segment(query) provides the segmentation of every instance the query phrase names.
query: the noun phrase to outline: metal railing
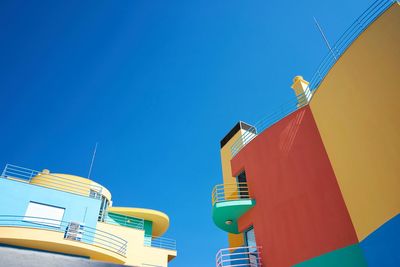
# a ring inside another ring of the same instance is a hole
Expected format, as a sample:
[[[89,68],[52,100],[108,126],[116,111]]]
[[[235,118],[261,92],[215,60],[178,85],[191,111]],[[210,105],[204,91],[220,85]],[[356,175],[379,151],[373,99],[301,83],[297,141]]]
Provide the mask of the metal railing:
[[[57,176],[50,173],[42,172],[14,165],[7,164],[4,169],[1,175],[1,178],[17,181],[48,188],[55,189],[60,191],[67,192],[83,196],[99,199],[101,198],[102,187],[98,185],[90,183],[91,182],[85,183],[64,177]]]
[[[367,29],[369,25],[375,21],[378,17],[394,4],[400,1],[388,0],[376,0],[354,21],[340,37],[332,47],[332,51],[329,51],[317,68],[312,77],[306,90],[312,93],[316,91],[328,73],[338,60],[352,43],[356,40],[358,36]],[[245,146],[257,136],[256,134],[262,132],[269,127],[302,107],[308,105],[309,101],[304,101],[307,99],[301,99],[297,98],[289,101],[276,109],[275,111],[257,123],[248,131],[237,139],[231,147],[232,158]]]
[[[216,256],[216,267],[261,267],[262,265],[261,258],[260,247],[250,246],[245,247],[241,247],[229,248],[219,250]]]
[[[162,237],[155,237],[147,235],[145,235],[145,246],[152,247],[160,248],[165,249],[172,250],[176,250],[176,241],[173,239]]]
[[[83,243],[100,247],[116,253],[125,257],[127,246],[127,241],[117,236],[79,223],[62,221],[47,218],[27,216],[4,215],[0,215],[0,227],[20,227],[42,229],[64,233],[64,239]],[[78,225],[80,229],[72,229],[72,227]]]
[[[260,133],[274,124],[283,118],[289,115],[294,112],[300,108],[305,106],[309,103],[305,100],[307,100],[307,96],[305,94],[301,94],[295,98],[295,96],[289,101],[276,108],[274,112],[271,112],[268,116],[263,119],[259,121],[253,126],[247,130],[235,141],[231,147],[231,153],[233,157],[245,146],[249,143],[256,137],[258,133]]]
[[[352,43],[367,29],[369,25],[375,21],[378,17],[394,4],[399,2],[398,1],[388,0],[376,0],[354,21],[340,37],[332,47],[332,51],[329,51],[320,64],[311,79],[309,85],[310,90],[313,91],[317,90],[319,86],[322,82],[332,67],[338,60]]]
[[[250,199],[250,195],[247,183],[229,183],[225,184],[221,184],[217,185],[213,188],[212,195],[212,205],[219,202],[233,200],[246,199]]]
[[[144,230],[144,219],[128,216],[110,212],[106,212],[103,222],[110,224],[118,225],[126,227],[133,228],[140,230]]]

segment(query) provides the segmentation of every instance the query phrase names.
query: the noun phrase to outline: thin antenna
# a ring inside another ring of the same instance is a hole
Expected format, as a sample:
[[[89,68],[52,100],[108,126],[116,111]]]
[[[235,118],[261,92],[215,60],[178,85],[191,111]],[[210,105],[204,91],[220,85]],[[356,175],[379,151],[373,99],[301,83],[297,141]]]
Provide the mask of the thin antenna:
[[[92,169],[94,162],[96,154],[98,143],[96,142],[92,158],[89,170],[88,177],[90,180],[90,174],[91,176]]]
[[[326,44],[328,48],[332,54],[335,59],[336,61],[337,59],[337,58],[329,43],[329,42],[326,37],[320,25],[315,17],[313,17],[316,24]]]

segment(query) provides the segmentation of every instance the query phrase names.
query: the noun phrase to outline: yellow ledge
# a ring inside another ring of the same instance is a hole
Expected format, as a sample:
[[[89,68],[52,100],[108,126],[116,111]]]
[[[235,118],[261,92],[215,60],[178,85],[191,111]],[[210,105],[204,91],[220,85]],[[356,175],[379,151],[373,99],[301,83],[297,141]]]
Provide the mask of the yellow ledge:
[[[50,230],[42,229],[19,227],[2,227],[0,229],[0,243],[34,249],[73,255],[82,256],[92,259],[120,264],[124,264],[126,261],[125,257],[107,249],[98,246],[76,241],[64,239],[64,233]]]
[[[169,226],[169,217],[164,213],[156,210],[140,208],[122,207],[109,207],[108,210],[110,212],[144,219],[153,222],[152,235],[157,237],[163,235],[167,230]]]

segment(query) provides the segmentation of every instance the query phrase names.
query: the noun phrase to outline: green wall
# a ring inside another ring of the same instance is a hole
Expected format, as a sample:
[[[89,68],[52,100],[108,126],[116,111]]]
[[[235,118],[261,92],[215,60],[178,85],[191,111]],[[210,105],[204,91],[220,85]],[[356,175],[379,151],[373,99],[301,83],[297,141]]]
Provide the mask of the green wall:
[[[292,266],[296,267],[332,267],[366,267],[368,266],[365,260],[361,249],[358,244],[357,244],[333,251],[311,259],[301,263]]]

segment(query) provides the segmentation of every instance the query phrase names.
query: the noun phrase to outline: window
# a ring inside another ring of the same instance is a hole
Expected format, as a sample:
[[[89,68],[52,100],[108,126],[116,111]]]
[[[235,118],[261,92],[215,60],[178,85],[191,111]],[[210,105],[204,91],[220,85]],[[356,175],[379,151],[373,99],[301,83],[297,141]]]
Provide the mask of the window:
[[[28,206],[23,220],[26,222],[30,222],[43,225],[49,226],[60,227],[64,214],[66,208],[62,208],[48,205],[34,202],[29,202]]]
[[[255,237],[254,228],[252,227],[245,231],[245,241],[248,248],[248,250],[249,256],[248,254],[249,260],[248,258],[250,266],[252,266],[256,267],[260,266],[259,253],[257,246]]]
[[[237,181],[239,194],[239,198],[242,199],[248,199],[249,197],[249,192],[247,184],[246,174],[244,170],[243,172],[238,175],[237,177]]]
[[[106,214],[106,211],[109,205],[109,203],[108,199],[107,199],[103,196],[102,195],[102,200],[99,213],[98,220],[98,221],[103,222]]]
[[[246,245],[251,247],[255,247],[257,246],[256,243],[254,231],[254,228],[252,227],[246,231],[245,232],[245,237]]]
[[[91,189],[90,188],[89,197],[91,198],[100,199],[101,195],[98,191]]]

